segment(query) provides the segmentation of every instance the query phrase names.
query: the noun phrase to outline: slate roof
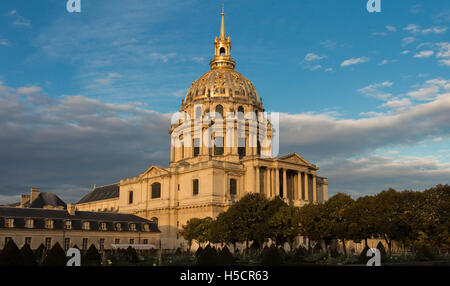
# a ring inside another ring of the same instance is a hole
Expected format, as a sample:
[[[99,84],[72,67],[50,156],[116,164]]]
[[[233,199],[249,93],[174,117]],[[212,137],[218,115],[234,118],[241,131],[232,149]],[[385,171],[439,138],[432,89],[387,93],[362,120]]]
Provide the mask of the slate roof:
[[[159,232],[159,230],[156,223],[134,215],[119,213],[98,212],[76,211],[75,215],[71,215],[65,210],[30,208],[0,207],[0,228],[5,228],[5,218],[14,218],[14,228],[25,228],[25,221],[28,217],[34,219],[34,225],[33,229],[45,229],[45,219],[52,219],[54,222],[54,229],[64,229],[65,221],[69,220],[72,221],[72,230],[82,230],[82,222],[89,221],[90,223],[90,230],[98,231],[101,222],[107,222],[107,231],[116,231],[115,226],[117,223],[121,223],[122,227],[122,231],[128,231],[128,227],[130,223],[135,223],[137,231],[144,231],[143,227],[144,223],[149,225],[150,232]]]
[[[43,193],[39,193],[38,197],[30,204],[29,201],[26,205],[26,207],[33,208],[43,208],[44,206],[61,207],[66,208],[66,203],[57,196],[56,194],[48,192],[41,192]]]
[[[103,200],[115,198],[119,198],[119,184],[118,183],[105,186],[100,187],[96,187],[80,200],[77,204],[87,203],[90,202]]]

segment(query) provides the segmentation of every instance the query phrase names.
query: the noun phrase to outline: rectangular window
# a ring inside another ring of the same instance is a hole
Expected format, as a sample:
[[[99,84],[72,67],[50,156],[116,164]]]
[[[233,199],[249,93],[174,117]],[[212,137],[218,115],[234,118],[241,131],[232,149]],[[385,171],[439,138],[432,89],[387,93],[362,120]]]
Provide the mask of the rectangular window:
[[[130,239],[129,242],[129,244],[134,244],[134,239]]]
[[[198,179],[194,179],[193,182],[193,195],[198,195],[199,191],[199,181]]]
[[[32,238],[30,237],[25,237],[25,244],[27,244],[31,247]]]
[[[129,191],[129,194],[128,203],[131,204],[133,203],[133,191]]]
[[[195,138],[194,140],[193,149],[194,157],[197,157],[199,155],[200,151],[200,140],[199,138]]]
[[[214,155],[223,155],[224,153],[224,142],[223,137],[222,137],[219,136],[214,138]]]
[[[100,225],[100,230],[104,230],[103,231],[107,230],[107,226],[106,222],[101,222]]]
[[[65,224],[65,229],[68,230],[72,229],[72,222],[70,221],[66,221]]]
[[[88,238],[83,238],[82,241],[82,250],[86,250],[88,246],[87,247],[88,243]]]
[[[50,237],[46,237],[45,240],[45,247],[47,250],[51,249],[51,239]]]
[[[236,195],[237,193],[237,183],[236,179],[230,179],[230,195]]]
[[[86,221],[87,222],[83,222],[83,230],[89,230],[90,228],[90,222]]]
[[[115,245],[120,244],[120,239],[115,239],[115,244],[117,244]]]
[[[104,249],[104,245],[105,239],[103,238],[102,237],[99,241],[99,247],[100,251],[103,251]]]
[[[144,245],[148,244],[148,239],[143,239],[143,243]]]
[[[53,229],[53,220],[46,220],[46,228],[49,229]]]
[[[132,231],[136,231],[136,224],[133,223],[129,225],[129,230]]]
[[[64,241],[64,250],[67,251],[70,247],[70,238],[65,238]]]
[[[26,222],[26,228],[33,228],[34,226],[34,220],[32,219],[27,219]]]
[[[9,228],[13,228],[14,226],[14,219],[12,218],[6,218],[5,223],[5,227]]]

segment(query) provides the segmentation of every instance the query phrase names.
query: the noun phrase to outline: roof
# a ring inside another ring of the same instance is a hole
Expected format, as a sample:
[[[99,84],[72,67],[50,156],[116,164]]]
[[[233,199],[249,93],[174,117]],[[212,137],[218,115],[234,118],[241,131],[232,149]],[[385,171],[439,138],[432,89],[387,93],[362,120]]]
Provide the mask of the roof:
[[[44,206],[61,207],[66,208],[66,203],[55,194],[54,193],[46,192],[41,192],[43,193],[39,193],[38,197],[31,202],[27,202],[26,207],[33,208],[43,208]]]
[[[108,199],[119,198],[119,184],[118,183],[95,188],[80,200],[77,204],[87,203],[90,202],[104,200]]]
[[[34,219],[34,228],[41,229],[45,228],[45,220],[50,219],[54,220],[54,229],[64,229],[64,221],[68,220],[72,221],[72,229],[81,229],[82,225],[82,222],[89,221],[91,224],[91,230],[98,230],[100,222],[107,222],[107,230],[114,231],[116,223],[121,223],[123,231],[127,229],[129,223],[136,223],[136,230],[142,230],[144,224],[149,224],[150,230],[152,232],[160,232],[155,222],[130,214],[118,213],[98,212],[76,211],[74,215],[71,215],[65,210],[29,208],[0,207],[0,228],[4,228],[4,218],[14,218],[15,228],[25,228],[25,219],[30,218]]]

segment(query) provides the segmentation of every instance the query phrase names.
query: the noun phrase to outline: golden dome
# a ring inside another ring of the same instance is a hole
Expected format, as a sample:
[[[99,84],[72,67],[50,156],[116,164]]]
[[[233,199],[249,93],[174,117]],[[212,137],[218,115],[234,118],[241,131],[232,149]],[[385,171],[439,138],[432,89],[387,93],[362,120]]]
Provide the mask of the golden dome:
[[[224,13],[222,9],[221,29],[219,38],[216,37],[214,42],[215,52],[215,56],[210,62],[211,70],[202,75],[202,76],[192,83],[184,101],[185,106],[189,104],[193,101],[214,98],[221,98],[225,100],[234,100],[255,105],[262,109],[262,103],[253,85],[245,76],[234,70],[236,62],[230,57],[231,49],[231,39],[225,35]]]
[[[228,68],[217,68],[219,69],[214,69],[207,72],[195,81],[194,81],[187,94],[185,100],[185,104],[189,104],[194,100],[200,99],[217,98],[223,98],[234,99],[247,102],[256,105],[260,105],[260,100],[253,84],[244,76],[235,70]]]

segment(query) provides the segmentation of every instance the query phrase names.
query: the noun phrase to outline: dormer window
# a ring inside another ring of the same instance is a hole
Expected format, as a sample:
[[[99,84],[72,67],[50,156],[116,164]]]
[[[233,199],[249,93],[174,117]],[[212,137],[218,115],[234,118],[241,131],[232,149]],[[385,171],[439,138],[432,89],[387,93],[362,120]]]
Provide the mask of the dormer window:
[[[14,218],[6,218],[5,223],[5,227],[9,228],[13,228],[14,226]]]
[[[72,221],[65,221],[65,229],[67,230],[71,230],[72,228]]]
[[[129,225],[130,232],[131,231],[136,231],[136,224],[132,223]]]
[[[46,219],[45,225],[47,229],[53,229],[54,227],[54,221],[50,219],[48,219],[47,221]]]
[[[26,223],[25,224],[26,228],[33,228],[34,226],[34,220],[32,219],[26,219]]]
[[[144,231],[148,231],[146,232],[150,231],[150,229],[149,224],[144,224],[143,229],[144,227]]]
[[[122,226],[121,223],[116,223],[115,226],[116,231],[121,231],[122,230]]]
[[[90,230],[90,222],[88,221],[84,221],[82,226],[83,230]]]
[[[107,230],[107,226],[106,222],[101,222],[100,225],[100,230],[104,230],[103,231]]]

